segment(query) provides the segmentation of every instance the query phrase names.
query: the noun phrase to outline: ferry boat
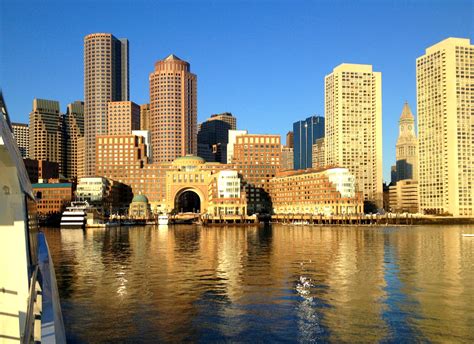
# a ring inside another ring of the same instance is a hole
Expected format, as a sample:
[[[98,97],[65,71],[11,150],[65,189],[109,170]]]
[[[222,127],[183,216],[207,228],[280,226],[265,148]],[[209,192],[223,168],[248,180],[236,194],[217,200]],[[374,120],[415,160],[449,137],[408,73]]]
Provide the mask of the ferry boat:
[[[168,225],[169,221],[169,219],[168,215],[164,214],[160,214],[158,217],[158,225]]]
[[[66,207],[66,210],[62,214],[60,225],[61,228],[69,228],[74,229],[72,228],[84,229],[87,221],[87,215],[86,211],[89,207],[88,201],[73,201],[69,207]]]
[[[0,89],[0,203],[1,207],[0,216],[0,342],[17,343],[66,343],[65,333],[53,263],[44,234],[39,231],[36,213],[36,202],[31,184],[18,148],[12,134],[11,124],[3,98],[3,94]]]

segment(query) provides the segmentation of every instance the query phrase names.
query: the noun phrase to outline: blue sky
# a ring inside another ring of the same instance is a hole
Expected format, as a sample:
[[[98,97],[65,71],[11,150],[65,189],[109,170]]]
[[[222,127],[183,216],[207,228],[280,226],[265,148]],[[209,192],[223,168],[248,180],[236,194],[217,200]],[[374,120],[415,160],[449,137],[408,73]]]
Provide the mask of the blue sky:
[[[425,48],[449,36],[472,38],[474,18],[472,1],[447,0],[443,1],[168,1],[42,1],[0,0],[0,86],[3,91],[13,121],[27,122],[34,97],[59,100],[64,112],[68,102],[83,99],[83,36],[95,32],[109,32],[120,38],[128,38],[130,42],[130,83],[131,99],[139,104],[148,102],[148,75],[153,69],[154,62],[172,53],[191,63],[191,70],[198,75],[198,118],[200,122],[214,113],[230,111],[238,118],[238,127],[254,133],[276,133],[284,136],[294,122],[314,114],[324,114],[324,76],[341,62],[372,64],[375,71],[382,71],[384,180],[390,180],[390,165],[394,163],[398,120],[405,99],[416,110],[415,60],[424,53]]]

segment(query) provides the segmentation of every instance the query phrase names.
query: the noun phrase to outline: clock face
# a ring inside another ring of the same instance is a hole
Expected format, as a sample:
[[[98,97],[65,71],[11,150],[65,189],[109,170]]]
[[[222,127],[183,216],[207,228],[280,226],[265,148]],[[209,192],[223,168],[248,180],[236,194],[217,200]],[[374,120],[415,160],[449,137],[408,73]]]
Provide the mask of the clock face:
[[[401,126],[401,130],[402,132],[405,131],[405,126]]]

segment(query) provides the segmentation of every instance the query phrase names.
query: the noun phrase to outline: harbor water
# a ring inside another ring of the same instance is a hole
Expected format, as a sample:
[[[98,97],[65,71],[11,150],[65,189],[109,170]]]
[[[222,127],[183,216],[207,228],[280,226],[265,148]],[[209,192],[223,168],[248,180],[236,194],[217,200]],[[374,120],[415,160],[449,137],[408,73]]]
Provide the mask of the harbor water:
[[[462,233],[474,233],[474,228],[467,226],[353,227],[291,226],[286,225],[209,227],[179,225],[77,230],[44,229],[54,262],[68,342],[75,343],[130,343],[231,341],[236,342],[461,342],[474,343],[474,237],[463,237]]]

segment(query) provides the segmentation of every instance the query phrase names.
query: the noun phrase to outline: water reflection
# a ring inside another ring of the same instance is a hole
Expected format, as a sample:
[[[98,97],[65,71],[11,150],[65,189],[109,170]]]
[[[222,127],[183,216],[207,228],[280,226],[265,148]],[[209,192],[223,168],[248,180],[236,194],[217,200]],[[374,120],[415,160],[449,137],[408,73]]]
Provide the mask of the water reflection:
[[[220,341],[231,340],[236,341],[363,342],[424,341],[474,341],[472,326],[474,318],[474,240],[462,238],[460,234],[466,227],[450,227],[350,228],[270,226],[266,227],[216,227],[171,226],[162,228],[152,227],[120,228],[86,231],[45,229],[55,264],[68,337],[71,342],[95,342]],[[311,281],[303,294],[296,288],[302,277]]]

